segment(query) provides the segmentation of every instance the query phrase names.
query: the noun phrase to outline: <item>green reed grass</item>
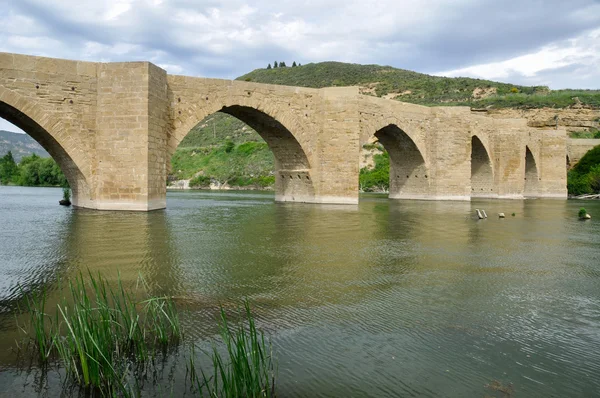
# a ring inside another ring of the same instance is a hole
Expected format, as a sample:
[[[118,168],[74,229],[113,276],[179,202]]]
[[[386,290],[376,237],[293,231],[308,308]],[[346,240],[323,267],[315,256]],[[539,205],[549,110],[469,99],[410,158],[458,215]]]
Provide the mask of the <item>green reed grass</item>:
[[[200,394],[204,396],[233,398],[238,397],[273,397],[275,393],[275,374],[271,344],[257,328],[248,302],[244,300],[244,311],[240,313],[244,319],[234,324],[230,323],[225,311],[221,308],[219,321],[220,329],[221,344],[213,343],[212,351],[206,352],[213,366],[212,374],[207,374],[203,370],[197,371],[195,361],[196,354],[194,345],[192,348],[188,368],[190,380]]]
[[[81,274],[68,284],[68,295],[57,305],[54,317],[46,313],[47,300],[45,292],[26,298],[26,309],[29,313],[29,326],[22,329],[31,340],[41,364],[56,359],[63,365],[70,380],[86,388],[96,389],[103,393],[130,395],[130,388],[127,384],[127,379],[131,372],[142,370],[154,360],[158,353],[181,341],[182,333],[176,308],[170,297],[148,297],[146,284],[142,281],[144,300],[138,301],[124,288],[120,279],[115,289],[100,275],[95,276],[90,273],[87,279]]]

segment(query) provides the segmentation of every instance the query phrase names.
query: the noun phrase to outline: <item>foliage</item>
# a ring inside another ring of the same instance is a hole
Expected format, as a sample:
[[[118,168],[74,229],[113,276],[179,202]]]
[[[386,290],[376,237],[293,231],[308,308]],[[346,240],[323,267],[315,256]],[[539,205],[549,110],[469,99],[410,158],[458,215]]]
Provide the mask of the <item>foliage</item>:
[[[190,187],[197,188],[206,188],[210,186],[211,182],[211,178],[207,176],[203,175],[197,175],[197,176],[191,179],[189,183]]]
[[[81,274],[68,284],[69,297],[56,305],[54,317],[47,313],[45,292],[26,296],[26,310],[29,315],[29,323],[21,329],[28,336],[39,360],[43,365],[55,357],[59,360],[71,381],[93,391],[97,391],[104,395],[128,394],[127,378],[153,363],[157,355],[171,345],[180,341],[182,334],[177,313],[172,299],[165,297],[150,297],[145,290],[138,301],[124,287],[119,279],[117,288],[113,289],[101,275],[95,276],[90,273],[87,281]]]
[[[552,91],[544,86],[519,86],[486,80],[460,77],[454,78],[433,76],[388,66],[351,64],[336,62],[325,62],[305,65],[300,68],[279,68],[275,70],[258,69],[238,78],[242,80],[250,76],[254,82],[318,88],[336,86],[360,86],[372,89],[377,96],[397,94],[396,98],[402,101],[432,106],[447,105],[460,105],[478,107],[524,107],[528,108],[551,107],[562,108],[580,103],[591,107],[600,108],[600,90],[562,90]],[[473,93],[476,88],[484,89],[495,88],[497,93],[478,100],[473,98]]]
[[[71,195],[70,188],[64,187],[63,190],[63,200],[67,201],[71,201],[70,200]]]
[[[231,153],[231,152],[234,148],[235,147],[235,143],[231,140],[226,140],[224,144],[224,149],[226,153]]]
[[[586,216],[587,212],[585,208],[580,208],[580,209],[578,213],[579,218],[584,218]]]
[[[600,193],[600,146],[596,146],[585,154],[575,166],[568,172],[567,179],[567,185],[568,193],[572,195],[578,195]]]
[[[600,130],[599,130],[595,128],[589,128],[588,130],[584,131],[570,131],[569,133],[569,137],[571,138],[586,139],[600,139]]]
[[[373,169],[365,167],[360,170],[359,177],[359,186],[363,192],[385,192],[389,190],[389,173],[390,161],[388,152],[374,155],[374,159],[375,165]]]
[[[228,153],[224,145],[218,146],[195,148],[178,148],[172,158],[172,168],[174,172],[171,178],[176,179],[192,178],[189,184],[193,187],[207,187],[212,181],[218,185],[227,183],[231,186],[254,186],[263,188],[274,185],[273,171],[274,167],[274,156],[265,142],[256,142],[249,141],[236,145]]]
[[[8,153],[0,159],[0,184],[5,185],[9,184],[14,182],[18,174],[18,167],[14,159],[11,151],[8,151]]]
[[[267,69],[272,69],[270,62],[267,67]]]
[[[10,150],[4,157],[0,158],[0,184],[10,184],[26,186],[59,186],[66,187],[68,184],[64,175],[57,163],[51,158],[42,158],[35,154],[28,156],[22,158],[20,163],[17,165],[12,157]]]
[[[191,382],[202,396],[230,398],[245,397],[273,397],[275,393],[275,370],[272,358],[272,350],[271,343],[267,340],[262,332],[257,329],[248,302],[244,300],[244,311],[238,315],[244,320],[232,325],[222,307],[220,315],[220,336],[222,341],[218,344],[213,343],[212,351],[206,353],[210,358],[213,365],[213,373],[210,375],[201,370],[199,375],[195,364],[196,351],[193,345],[188,368]]]

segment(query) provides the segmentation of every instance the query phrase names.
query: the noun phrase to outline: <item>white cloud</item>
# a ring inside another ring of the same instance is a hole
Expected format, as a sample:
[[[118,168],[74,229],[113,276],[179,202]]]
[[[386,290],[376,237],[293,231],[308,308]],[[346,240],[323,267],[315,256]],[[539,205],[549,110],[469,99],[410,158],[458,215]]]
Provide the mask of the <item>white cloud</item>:
[[[596,88],[600,88],[600,28],[571,39],[546,45],[534,53],[523,55],[498,62],[476,65],[459,69],[436,73],[437,75],[454,77],[463,76],[474,77],[492,80],[503,80],[519,78],[530,82],[537,81],[541,84],[550,86],[554,88],[567,88],[561,81],[549,81],[539,76],[545,73],[564,68],[568,69],[572,76],[566,81],[571,81],[575,78],[583,82],[595,77],[597,84]],[[567,68],[574,66],[577,72],[573,73],[573,68]]]
[[[594,0],[523,2],[519,0],[380,0],[376,2],[360,0],[257,0],[250,2],[240,0],[20,0],[3,3],[0,18],[0,51],[100,61],[148,60],[177,73],[215,77],[232,78],[276,60],[295,61],[305,63],[332,60],[360,63],[378,63],[425,72],[442,71],[511,77],[514,73],[531,79],[552,66],[573,64],[569,59],[580,55],[583,45],[578,45],[577,53],[559,52],[551,43],[563,43],[559,48],[569,48],[564,45],[566,39],[579,37],[586,30],[600,27],[600,4]],[[596,54],[600,51],[595,47],[587,50]]]

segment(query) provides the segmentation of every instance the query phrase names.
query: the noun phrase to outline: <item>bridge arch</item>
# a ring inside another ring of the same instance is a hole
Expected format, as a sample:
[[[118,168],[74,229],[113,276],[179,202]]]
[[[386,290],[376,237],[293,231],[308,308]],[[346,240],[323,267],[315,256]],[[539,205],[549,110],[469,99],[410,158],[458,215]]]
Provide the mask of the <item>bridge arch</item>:
[[[274,155],[275,161],[275,185],[276,201],[313,202],[315,197],[315,191],[310,156],[313,152],[310,146],[310,142],[305,139],[304,128],[290,112],[284,113],[275,111],[274,107],[269,107],[268,102],[254,98],[250,101],[245,100],[217,102],[205,107],[189,107],[184,117],[177,111],[178,126],[174,129],[169,141],[169,159],[173,154],[178,145],[189,132],[205,118],[217,112],[226,113],[240,120],[255,130],[267,144]]]
[[[89,163],[83,151],[77,151],[77,145],[67,136],[65,127],[61,120],[55,118],[41,108],[33,101],[13,91],[0,86],[0,117],[20,128],[35,140],[51,155],[63,172],[73,192],[73,205],[87,207],[91,198],[90,185],[85,173]]]
[[[487,197],[494,196],[494,175],[492,163],[488,150],[482,141],[476,134],[471,137],[471,197]]]
[[[535,158],[532,152],[528,146],[526,146],[525,157],[524,184],[524,191],[523,195],[527,197],[539,196],[539,175],[537,163]]]
[[[408,199],[423,198],[429,193],[430,179],[427,165],[424,154],[417,143],[413,139],[406,131],[399,127],[397,121],[386,125],[376,130],[374,134],[376,138],[383,146],[388,153],[390,159],[389,182],[389,198],[398,199]]]

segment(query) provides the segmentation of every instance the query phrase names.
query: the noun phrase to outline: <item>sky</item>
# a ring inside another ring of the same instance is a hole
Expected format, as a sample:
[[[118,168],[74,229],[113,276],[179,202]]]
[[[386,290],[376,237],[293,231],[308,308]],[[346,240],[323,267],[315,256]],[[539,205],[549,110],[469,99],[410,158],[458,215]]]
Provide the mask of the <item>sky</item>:
[[[546,85],[552,89],[571,88],[600,89],[600,0],[376,0],[255,0],[251,2],[234,0],[0,0],[0,51],[52,57],[105,62],[149,60],[173,74],[223,78],[234,78],[277,61],[308,63],[330,61],[386,65],[435,75],[476,77],[524,85]],[[15,130],[15,127],[0,119],[0,129]]]

